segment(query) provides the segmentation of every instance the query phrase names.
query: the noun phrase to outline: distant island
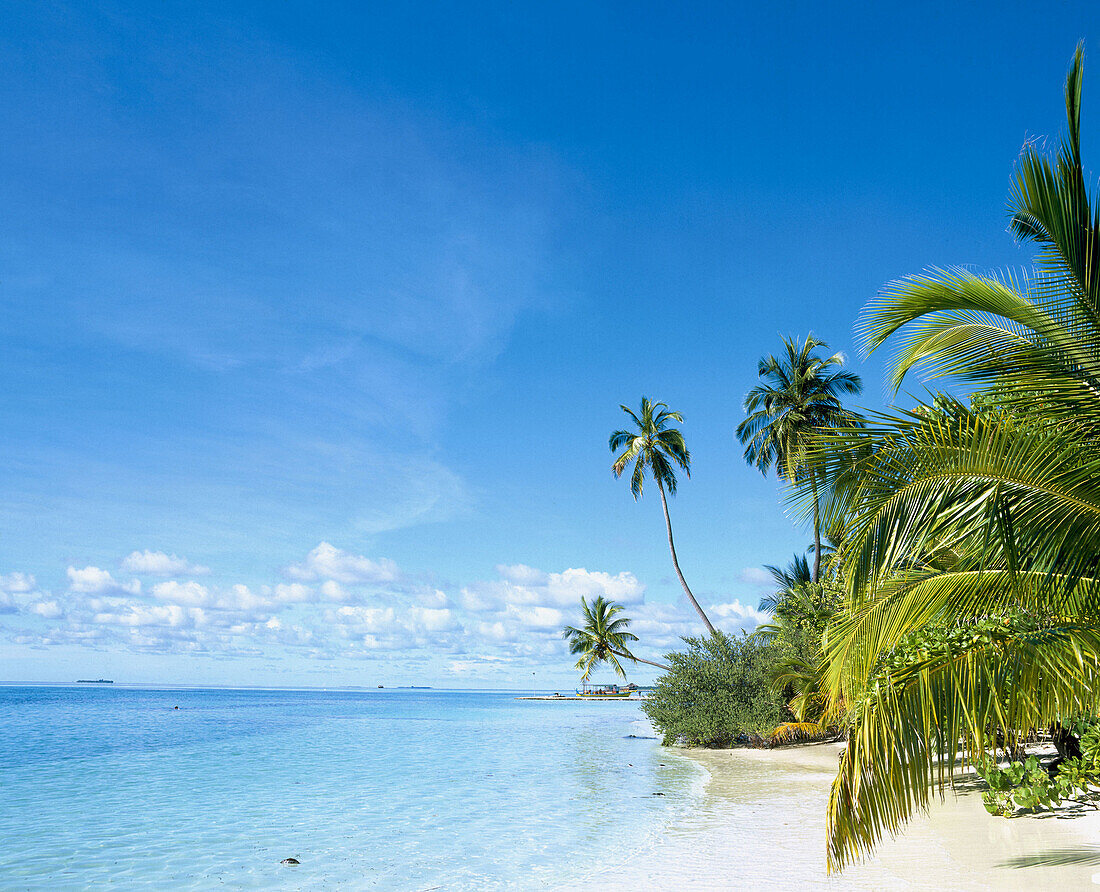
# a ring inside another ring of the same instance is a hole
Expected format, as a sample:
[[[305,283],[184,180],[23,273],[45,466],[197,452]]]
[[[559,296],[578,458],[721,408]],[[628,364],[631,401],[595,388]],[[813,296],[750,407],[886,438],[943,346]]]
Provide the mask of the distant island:
[[[90,684],[114,684],[113,680],[105,679],[101,679],[90,680],[92,679],[81,679],[77,680],[77,683]]]

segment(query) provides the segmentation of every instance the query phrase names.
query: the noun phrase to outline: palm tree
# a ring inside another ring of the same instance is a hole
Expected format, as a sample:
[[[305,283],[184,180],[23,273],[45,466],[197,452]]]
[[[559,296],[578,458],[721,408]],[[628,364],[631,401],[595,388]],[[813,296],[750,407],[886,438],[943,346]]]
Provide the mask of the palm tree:
[[[654,403],[642,396],[640,413],[636,414],[625,405],[619,406],[634,421],[635,431],[619,430],[610,434],[609,447],[613,453],[619,452],[613,463],[613,473],[619,478],[630,462],[634,462],[631,478],[631,491],[636,502],[642,495],[644,479],[648,473],[656,481],[661,497],[668,542],[676,574],[689,600],[700,616],[710,635],[715,635],[716,630],[688,587],[678,564],[666,495],[675,495],[677,482],[674,466],[679,466],[690,478],[690,455],[681,432],[667,425],[673,421],[682,424],[684,420],[679,413],[670,411],[666,403]]]
[[[812,492],[814,551],[813,583],[820,582],[821,546],[821,511],[818,474],[808,461],[808,449],[811,437],[821,430],[856,426],[862,419],[842,406],[840,395],[858,395],[862,389],[861,377],[849,371],[833,371],[844,366],[844,357],[839,353],[827,358],[818,357],[814,351],[829,345],[810,334],[801,345],[791,338],[784,338],[785,355],[763,357],[757,369],[761,381],[744,399],[744,409],[748,417],[737,427],[737,436],[745,447],[745,459],[765,474],[774,467],[778,477],[796,485],[809,481]]]
[[[871,350],[902,329],[902,351],[892,374],[895,388],[915,365],[990,388],[968,407],[951,400],[882,419],[864,435],[871,449],[835,487],[848,507],[840,558],[847,591],[847,612],[828,631],[826,651],[829,697],[850,703],[852,728],[828,805],[829,864],[836,869],[871,849],[884,832],[895,833],[914,811],[926,806],[932,785],[944,786],[960,752],[980,760],[991,744],[990,736],[1058,723],[1063,716],[1100,709],[1100,306],[1100,220],[1091,207],[1079,148],[1082,54],[1079,47],[1065,84],[1068,135],[1053,162],[1028,143],[1017,166],[1010,205],[1014,234],[1039,246],[1036,272],[1026,277],[982,275],[962,270],[935,270],[890,284],[867,308],[859,326]]]
[[[762,598],[758,606],[759,610],[774,611],[779,604],[793,591],[812,581],[812,577],[807,558],[803,555],[795,554],[786,568],[782,568],[772,565],[765,565],[765,569],[769,572],[777,586],[776,591]]]
[[[582,678],[587,681],[592,670],[598,665],[605,662],[612,666],[620,677],[626,679],[626,674],[618,658],[641,662],[668,671],[668,667],[633,655],[628,648],[628,643],[639,639],[629,631],[630,619],[619,615],[623,610],[622,606],[598,596],[590,605],[582,596],[581,602],[584,619],[582,627],[565,626],[562,631],[562,636],[569,644],[570,654],[579,655],[575,668],[583,670]]]

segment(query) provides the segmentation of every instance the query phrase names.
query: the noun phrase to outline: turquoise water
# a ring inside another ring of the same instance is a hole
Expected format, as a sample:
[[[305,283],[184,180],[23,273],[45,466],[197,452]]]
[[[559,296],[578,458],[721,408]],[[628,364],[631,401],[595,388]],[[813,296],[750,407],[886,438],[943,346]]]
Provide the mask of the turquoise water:
[[[409,691],[284,691],[0,686],[0,887],[7,889],[151,888],[322,889],[474,889],[583,887],[586,875],[624,858],[699,801],[702,773],[694,763],[657,745],[637,703],[519,702],[512,693]],[[302,862],[295,868],[279,864],[289,856]]]

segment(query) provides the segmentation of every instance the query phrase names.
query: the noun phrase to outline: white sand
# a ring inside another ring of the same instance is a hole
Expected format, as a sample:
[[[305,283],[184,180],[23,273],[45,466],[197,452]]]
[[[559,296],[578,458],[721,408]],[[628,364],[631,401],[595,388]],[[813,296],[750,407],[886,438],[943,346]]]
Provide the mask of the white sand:
[[[1003,819],[986,814],[978,792],[948,793],[945,802],[936,801],[929,814],[916,817],[898,838],[883,842],[872,861],[849,868],[840,876],[825,875],[825,810],[829,786],[834,776],[840,745],[819,745],[777,750],[688,751],[711,775],[702,807],[688,818],[670,826],[648,846],[615,863],[603,866],[586,879],[583,888],[647,890],[744,889],[1006,889],[1049,890],[1100,888],[1100,815],[1090,809],[1051,815]]]

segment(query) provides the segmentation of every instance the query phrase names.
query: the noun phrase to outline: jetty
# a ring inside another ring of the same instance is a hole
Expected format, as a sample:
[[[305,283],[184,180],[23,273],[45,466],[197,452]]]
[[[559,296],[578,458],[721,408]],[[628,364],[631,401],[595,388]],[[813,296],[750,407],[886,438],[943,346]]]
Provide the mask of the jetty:
[[[569,695],[539,695],[535,696],[521,696],[513,699],[518,700],[561,701],[604,702],[639,702],[645,700],[645,696],[615,697],[601,697]]]

